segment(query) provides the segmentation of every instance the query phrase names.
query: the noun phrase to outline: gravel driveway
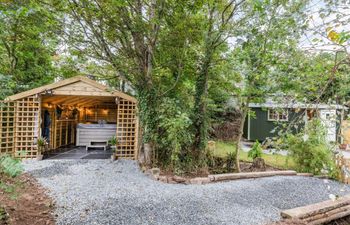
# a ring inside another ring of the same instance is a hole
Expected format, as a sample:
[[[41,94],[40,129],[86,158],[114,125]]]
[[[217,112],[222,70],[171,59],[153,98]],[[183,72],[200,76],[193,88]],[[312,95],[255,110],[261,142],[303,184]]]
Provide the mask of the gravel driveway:
[[[180,225],[215,224],[263,224],[269,221],[279,220],[279,215],[281,210],[300,206],[329,199],[329,194],[337,194],[342,195],[350,193],[350,187],[331,181],[326,181],[322,179],[292,176],[288,177],[277,177],[243,180],[202,185],[196,185],[166,184],[151,180],[140,172],[136,163],[132,161],[122,160],[112,163],[108,160],[46,160],[42,161],[31,161],[24,164],[27,171],[36,177],[42,185],[50,190],[50,194],[56,201],[57,207],[56,211],[58,224],[125,224],[129,225],[138,224]]]

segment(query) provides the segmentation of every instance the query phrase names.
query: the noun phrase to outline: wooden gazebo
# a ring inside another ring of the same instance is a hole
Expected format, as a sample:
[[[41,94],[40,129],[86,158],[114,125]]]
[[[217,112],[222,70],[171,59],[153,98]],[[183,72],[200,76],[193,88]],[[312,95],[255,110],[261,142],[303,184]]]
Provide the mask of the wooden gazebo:
[[[63,146],[68,146],[76,144],[76,130],[78,123],[87,124],[95,124],[106,123],[115,124],[115,135],[118,141],[116,153],[117,157],[122,158],[136,159],[138,146],[138,118],[136,114],[137,108],[137,101],[134,97],[118,91],[110,91],[108,87],[86,77],[78,76],[10,96],[4,101],[0,101],[0,154],[10,154],[19,158],[35,158],[38,152],[37,145],[37,139],[43,135],[43,129],[49,129],[49,148],[51,152]],[[50,121],[44,125],[44,118]]]

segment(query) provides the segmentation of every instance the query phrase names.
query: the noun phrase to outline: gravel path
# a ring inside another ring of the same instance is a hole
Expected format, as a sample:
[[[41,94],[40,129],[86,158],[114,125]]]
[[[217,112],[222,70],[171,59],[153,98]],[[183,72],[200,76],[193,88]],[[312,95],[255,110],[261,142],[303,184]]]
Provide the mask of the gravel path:
[[[42,161],[32,161],[24,163],[26,170],[37,178],[42,185],[50,190],[50,194],[56,201],[57,207],[56,211],[58,224],[123,224],[127,225],[140,224],[174,225],[221,224],[261,224],[280,219],[279,214],[282,209],[287,209],[326,200],[330,194],[337,194],[342,195],[350,193],[350,187],[331,181],[326,181],[322,179],[292,176],[288,177],[275,177],[245,180],[199,185],[166,184],[151,180],[140,172],[137,165],[133,161],[122,160],[112,163],[108,160],[46,160]]]

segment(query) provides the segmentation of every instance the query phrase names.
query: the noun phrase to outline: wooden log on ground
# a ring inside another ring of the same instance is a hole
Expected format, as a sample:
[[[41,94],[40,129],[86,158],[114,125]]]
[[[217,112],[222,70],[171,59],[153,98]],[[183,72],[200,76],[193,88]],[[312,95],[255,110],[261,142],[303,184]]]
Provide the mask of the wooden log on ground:
[[[340,198],[334,201],[333,200],[329,200],[322,202],[313,204],[292,209],[286,210],[281,212],[281,216],[284,218],[299,219],[304,221],[308,223],[308,224],[312,224],[316,225],[325,223],[348,216],[350,215],[350,194]]]
[[[312,225],[316,225],[330,222],[350,215],[350,205],[349,205],[347,206],[346,206],[339,208],[333,210],[307,219],[304,221],[308,221],[308,224]]]
[[[298,174],[296,172],[296,171],[289,170],[287,171],[275,171],[257,172],[237,173],[220,174],[212,175],[207,176],[209,177],[211,181],[218,181],[233,180],[242,179],[257,178],[275,176],[289,176]]]
[[[311,173],[297,173],[297,176],[303,176],[308,177],[312,177],[315,176]]]

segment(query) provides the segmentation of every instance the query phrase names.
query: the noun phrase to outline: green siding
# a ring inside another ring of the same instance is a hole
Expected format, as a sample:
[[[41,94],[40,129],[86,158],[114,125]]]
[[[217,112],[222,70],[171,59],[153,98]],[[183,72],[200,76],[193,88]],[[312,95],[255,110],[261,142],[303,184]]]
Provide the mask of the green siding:
[[[250,136],[249,140],[256,140],[263,141],[267,138],[277,137],[278,133],[279,127],[282,127],[282,123],[278,123],[275,121],[268,121],[268,113],[267,109],[257,108],[251,108],[251,109],[255,114],[255,116],[250,116]],[[288,121],[284,122],[283,123],[287,123],[290,121],[294,121],[298,116],[302,119],[300,113],[297,113],[292,110],[288,110]],[[248,138],[248,128],[246,128],[244,136],[247,140]],[[248,126],[248,119],[247,117],[245,126]],[[293,128],[293,132],[297,131],[295,130],[297,129]],[[275,128],[275,132],[272,133],[272,132]]]
[[[248,134],[248,115],[247,117],[244,124],[243,131],[243,137],[247,139],[249,137],[245,136]]]
[[[263,108],[251,108],[250,110],[254,112],[256,117],[250,115],[250,136],[249,140],[256,140],[263,141],[267,138],[277,137],[278,133],[278,128],[281,124],[274,121],[268,121],[268,110]],[[293,124],[299,124],[298,130],[292,126],[292,133],[298,133],[296,132],[304,127],[302,111],[298,113],[293,110],[294,109],[289,109],[288,114],[288,121],[283,123],[289,123],[293,121]],[[337,117],[336,132],[338,142],[340,138],[339,131],[340,133],[341,110],[337,110]],[[247,116],[245,123],[244,129],[244,133],[243,137],[248,139],[248,118]],[[273,133],[270,132],[276,127],[277,127],[276,131]],[[299,119],[299,123],[296,123],[297,119]]]

